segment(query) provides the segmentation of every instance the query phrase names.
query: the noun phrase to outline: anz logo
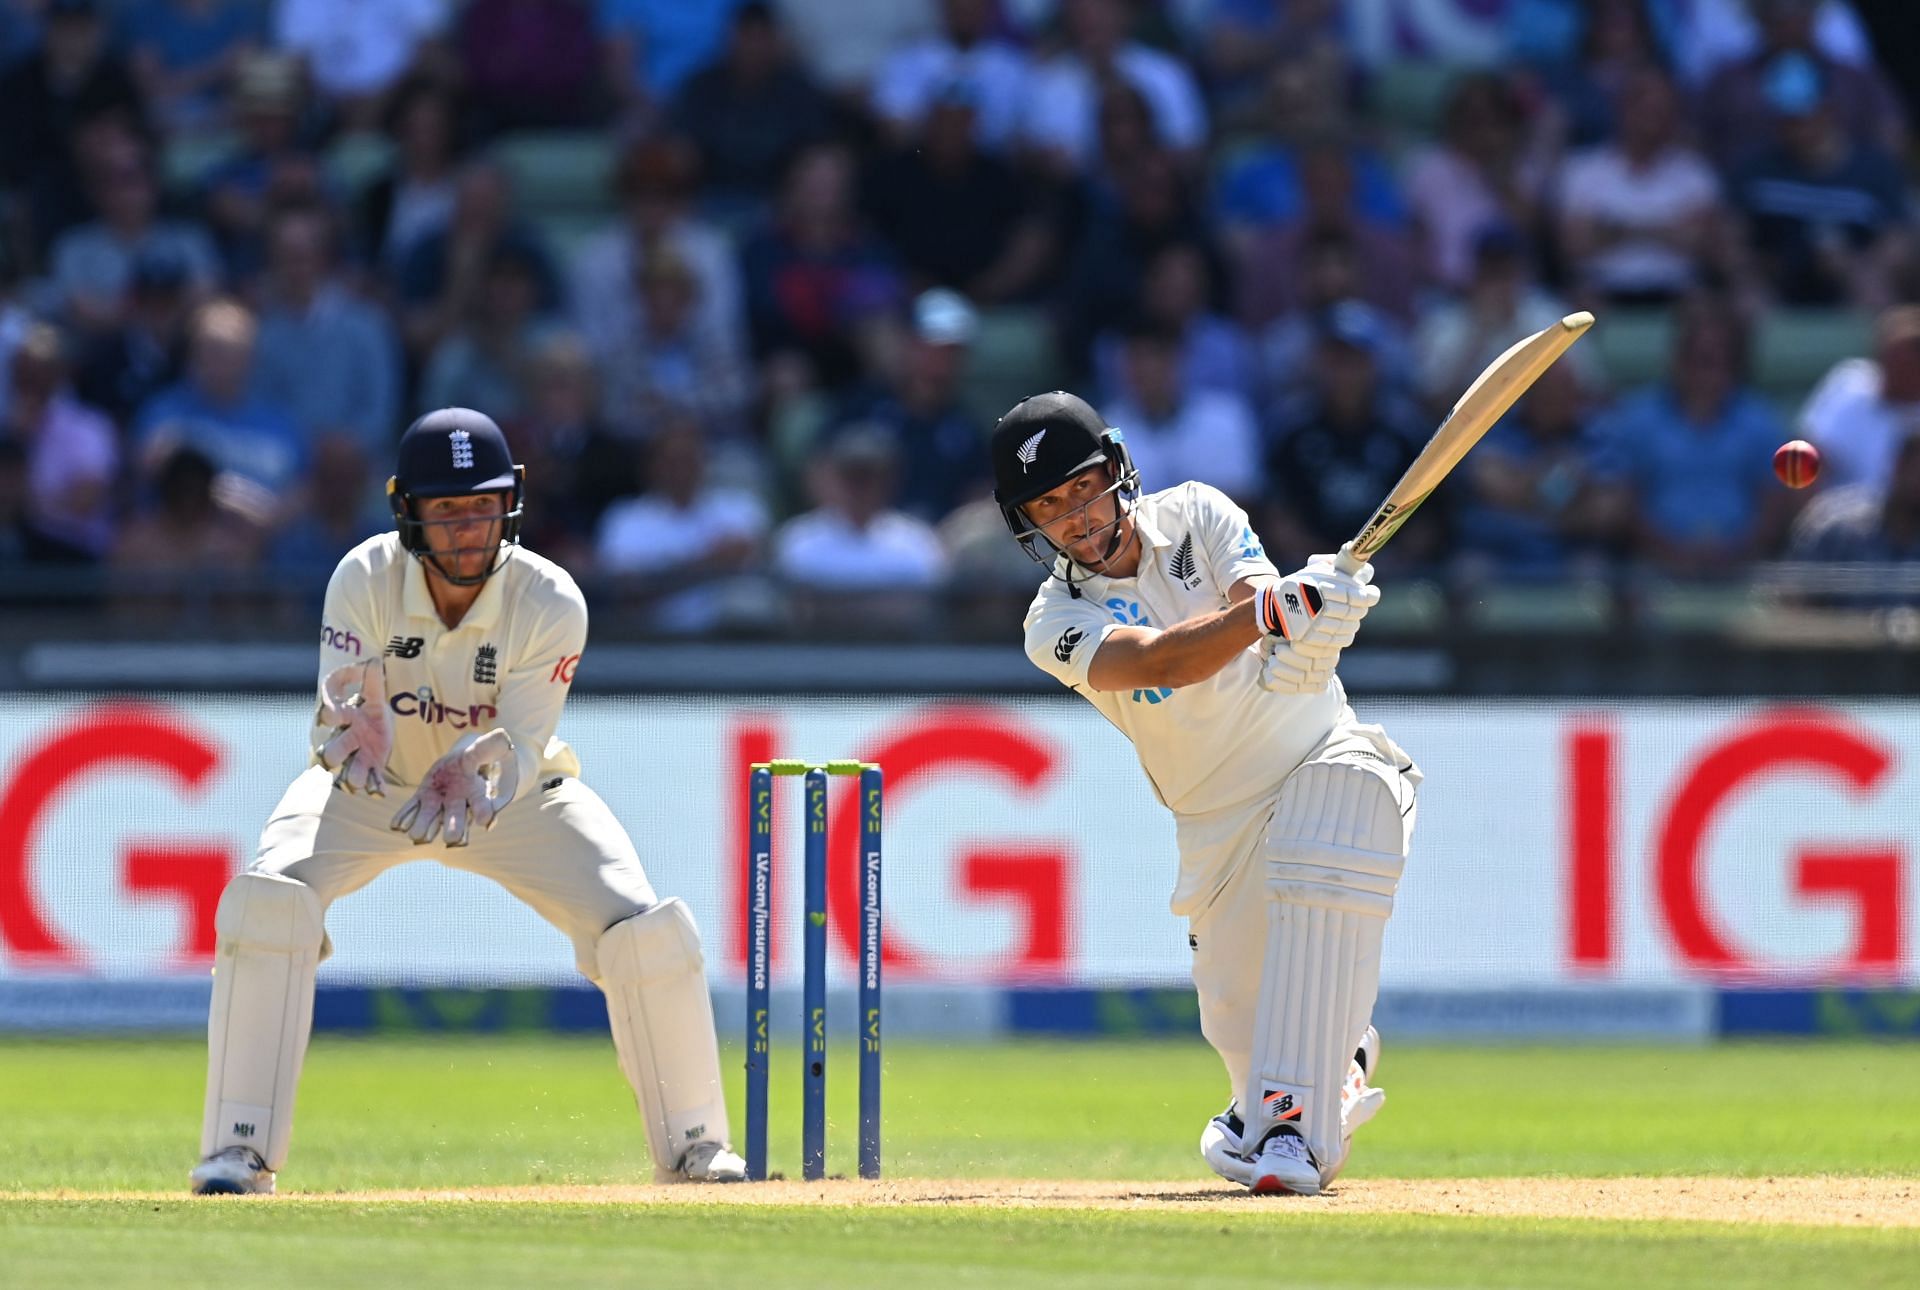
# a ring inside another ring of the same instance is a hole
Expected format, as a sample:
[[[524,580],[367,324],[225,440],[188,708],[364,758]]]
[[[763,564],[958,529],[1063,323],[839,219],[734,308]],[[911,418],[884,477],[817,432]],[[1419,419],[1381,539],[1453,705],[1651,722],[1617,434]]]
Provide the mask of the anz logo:
[[[1151,625],[1142,607],[1138,602],[1116,597],[1107,599],[1103,604],[1112,613],[1115,621],[1124,625]],[[1172,688],[1133,689],[1131,696],[1135,703],[1159,704],[1173,695]]]

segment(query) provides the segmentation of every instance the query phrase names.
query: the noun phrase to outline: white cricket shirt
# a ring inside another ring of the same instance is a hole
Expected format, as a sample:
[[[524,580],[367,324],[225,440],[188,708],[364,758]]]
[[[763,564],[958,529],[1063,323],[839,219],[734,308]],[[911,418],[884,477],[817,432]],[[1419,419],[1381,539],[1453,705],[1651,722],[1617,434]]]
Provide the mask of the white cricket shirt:
[[[573,578],[557,565],[523,547],[515,547],[503,567],[490,578],[458,626],[446,628],[430,600],[424,567],[401,546],[398,534],[390,532],[361,542],[340,561],[327,588],[320,642],[319,678],[346,664],[383,660],[393,746],[388,765],[394,783],[411,786],[464,735],[505,728],[517,749],[520,795],[532,794],[542,778],[580,773],[576,756],[554,733],[585,642],[588,611]],[[310,737],[316,751],[334,731],[316,721]]]
[[[1243,509],[1210,485],[1191,482],[1142,497],[1133,512],[1143,546],[1140,568],[1133,579],[1094,576],[1081,583],[1078,599],[1058,577],[1044,581],[1025,619],[1025,649],[1034,663],[1082,695],[1130,739],[1158,798],[1174,812],[1182,841],[1182,871],[1173,902],[1177,912],[1204,895],[1220,878],[1213,840],[1242,810],[1270,801],[1283,781],[1348,713],[1344,690],[1336,676],[1321,693],[1283,695],[1260,686],[1264,644],[1257,641],[1206,681],[1185,687],[1096,692],[1086,681],[1092,659],[1109,634],[1122,624],[1163,628],[1225,608],[1236,581],[1278,577]]]

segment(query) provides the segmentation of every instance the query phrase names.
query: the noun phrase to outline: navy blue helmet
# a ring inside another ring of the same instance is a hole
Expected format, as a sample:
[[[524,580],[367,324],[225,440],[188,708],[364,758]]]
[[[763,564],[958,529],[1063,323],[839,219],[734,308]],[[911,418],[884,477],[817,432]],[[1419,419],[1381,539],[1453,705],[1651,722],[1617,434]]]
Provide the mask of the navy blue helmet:
[[[388,499],[404,547],[456,585],[477,585],[499,570],[518,543],[523,513],[524,467],[514,463],[504,435],[494,420],[479,412],[463,408],[443,408],[420,417],[404,432],[399,445],[396,473],[387,482]],[[498,555],[484,573],[465,577],[451,572],[436,559],[426,539],[429,521],[421,520],[416,503],[422,499],[497,493],[508,494]]]

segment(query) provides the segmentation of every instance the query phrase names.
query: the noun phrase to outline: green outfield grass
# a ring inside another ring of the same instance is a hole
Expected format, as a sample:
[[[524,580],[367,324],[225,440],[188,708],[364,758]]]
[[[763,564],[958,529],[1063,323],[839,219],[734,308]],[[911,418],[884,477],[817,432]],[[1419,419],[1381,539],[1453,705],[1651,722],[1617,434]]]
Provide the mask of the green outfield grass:
[[[43,1194],[0,1199],[0,1285],[209,1285],[216,1266],[276,1285],[586,1285],[638,1283],[792,1285],[1031,1285],[1262,1284],[1388,1286],[1908,1285],[1920,1263],[1920,1231],[1626,1222],[1535,1221],[1326,1213],[1299,1199],[1222,1212],[558,1204],[130,1200],[111,1192],[181,1190],[197,1144],[205,1056],[198,1042],[24,1041],[0,1040],[0,1191]],[[1390,1104],[1357,1144],[1349,1179],[1539,1176],[1920,1174],[1920,1051],[1898,1045],[1826,1045],[1657,1048],[1388,1048],[1382,1074]],[[650,1175],[631,1099],[605,1040],[510,1037],[357,1041],[321,1035],[308,1059],[292,1160],[280,1179],[286,1193],[645,1181]],[[887,1063],[886,1152],[890,1177],[1208,1180],[1192,1145],[1226,1091],[1216,1059],[1198,1042],[892,1046]],[[796,1171],[799,1074],[791,1054],[775,1054],[774,1168]],[[831,1170],[852,1172],[854,1069],[849,1057],[830,1070]],[[733,1105],[739,1106],[738,1059],[728,1055]],[[53,1188],[100,1196],[48,1200]]]

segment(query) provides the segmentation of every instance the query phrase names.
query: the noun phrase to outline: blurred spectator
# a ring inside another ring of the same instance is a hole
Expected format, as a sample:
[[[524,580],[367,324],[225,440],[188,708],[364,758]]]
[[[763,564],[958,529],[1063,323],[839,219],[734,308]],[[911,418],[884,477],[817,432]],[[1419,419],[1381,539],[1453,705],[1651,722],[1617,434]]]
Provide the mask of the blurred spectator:
[[[1192,41],[1221,132],[1261,115],[1266,105],[1272,72],[1285,62],[1304,62],[1344,80],[1348,59],[1341,0],[1202,0],[1188,7],[1199,10]]]
[[[379,483],[362,447],[349,437],[330,436],[315,443],[310,470],[302,490],[303,506],[267,545],[266,562],[273,568],[295,576],[311,591],[321,590],[343,555],[368,537],[392,528],[392,516],[384,505]]]
[[[199,308],[191,324],[185,379],[154,396],[135,416],[133,442],[150,473],[178,447],[190,447],[234,481],[227,492],[252,498],[263,508],[269,499],[290,497],[301,480],[308,457],[307,441],[285,409],[252,392],[258,325],[251,312],[234,301],[218,300]]]
[[[1045,273],[1058,242],[1040,196],[1009,163],[979,149],[975,124],[981,107],[967,83],[955,81],[924,109],[920,131],[872,165],[862,185],[864,208],[877,230],[898,253],[916,284],[954,287],[984,305],[1023,298]]]
[[[992,153],[1004,152],[1013,142],[1027,94],[1028,64],[1025,54],[995,31],[995,0],[940,0],[941,31],[897,48],[886,58],[873,81],[871,108],[886,124],[896,145],[920,135],[934,106],[964,86],[963,97],[977,108],[971,124],[980,149]]]
[[[832,104],[791,52],[772,6],[761,0],[750,0],[735,10],[722,57],[690,78],[674,101],[673,124],[697,147],[702,165],[702,199],[719,210],[747,211],[759,208],[773,197],[785,168],[802,147],[827,136],[832,125]]]
[[[112,553],[112,567],[129,573],[178,575],[181,580],[155,584],[148,581],[130,582],[144,598],[161,589],[187,595],[203,595],[202,576],[246,570],[257,562],[260,532],[254,522],[219,498],[219,467],[206,455],[192,446],[179,446],[167,452],[154,470],[154,500],[129,518]]]
[[[131,145],[101,162],[90,182],[99,218],[62,235],[52,249],[51,287],[59,308],[80,330],[108,331],[121,321],[133,265],[142,254],[167,255],[181,260],[188,268],[196,293],[212,289],[219,279],[219,260],[205,229],[194,222],[161,218],[156,180],[147,157]]]
[[[979,321],[965,298],[944,288],[923,292],[913,303],[910,335],[886,385],[854,394],[843,408],[842,424],[889,436],[902,467],[900,508],[932,524],[962,503],[990,491],[992,476],[984,429],[961,399],[966,364]]]
[[[490,135],[513,130],[584,126],[592,122],[605,104],[601,84],[604,65],[590,0],[469,0],[458,16],[454,44],[459,54],[468,104],[478,119],[482,133]]]
[[[1465,290],[1473,271],[1475,238],[1488,226],[1499,224],[1530,230],[1546,176],[1543,165],[1528,154],[1524,111],[1505,81],[1493,73],[1463,76],[1447,102],[1440,142],[1422,151],[1412,163],[1405,182],[1411,207],[1425,240],[1426,272],[1444,288]]]
[[[603,573],[644,577],[662,593],[652,606],[651,619],[654,628],[678,634],[710,631],[720,625],[725,607],[725,589],[712,580],[747,569],[758,555],[770,522],[760,498],[745,490],[710,485],[707,479],[707,438],[697,419],[680,416],[665,423],[646,445],[647,489],[637,496],[614,502],[601,518],[596,546],[596,563]]]
[[[350,128],[376,128],[386,94],[397,84],[445,28],[449,14],[448,0],[276,0],[274,37],[276,45],[304,57],[311,79],[323,95],[341,110]]]
[[[839,390],[858,378],[864,367],[862,347],[898,304],[902,287],[886,247],[862,228],[854,202],[855,173],[852,154],[841,145],[810,147],[795,160],[785,183],[775,221],[751,240],[742,255],[750,320],[756,354],[786,370],[768,377],[776,386],[812,383]]]
[[[245,0],[146,0],[121,11],[121,36],[130,55],[131,66],[160,125],[171,132],[199,132],[219,125],[224,118],[223,94],[240,58],[256,49],[265,32],[263,7]]]
[[[42,39],[46,6],[43,0],[0,0],[0,67],[7,67],[30,55]]]
[[[1771,471],[1771,453],[1786,436],[1767,402],[1748,386],[1747,330],[1729,301],[1721,296],[1693,296],[1678,308],[1671,374],[1666,384],[1627,395],[1595,424],[1596,472],[1607,487],[1620,489],[1631,501],[1636,521],[1638,555],[1674,575],[1737,577],[1745,563],[1765,553],[1780,535],[1789,506]]]
[[[1182,336],[1164,325],[1140,324],[1126,333],[1120,356],[1120,380],[1113,394],[1102,397],[1106,414],[1122,432],[1147,492],[1194,480],[1212,484],[1245,505],[1256,499],[1260,488],[1259,438],[1253,411],[1239,394],[1225,389],[1189,388],[1182,370]]]
[[[1616,133],[1620,110],[1631,91],[1628,82],[1643,71],[1668,66],[1668,47],[1658,16],[1668,10],[1657,0],[1526,0],[1515,15],[1516,52],[1533,73],[1532,92],[1549,97],[1553,102],[1552,127],[1577,149],[1603,144]],[[1559,25],[1558,40],[1538,42],[1542,25]],[[1551,12],[1558,21],[1541,24],[1540,17]]]
[[[1177,242],[1162,248],[1146,263],[1136,315],[1142,322],[1177,339],[1177,356],[1183,388],[1198,391],[1220,390],[1242,399],[1252,398],[1255,380],[1254,358],[1248,341],[1241,329],[1214,311],[1211,304],[1216,297],[1214,271],[1203,246]],[[1108,331],[1097,341],[1095,351],[1096,384],[1105,391],[1119,386],[1124,340],[1118,331]]]
[[[614,499],[638,491],[640,481],[634,444],[607,431],[599,411],[601,404],[593,362],[583,341],[573,333],[555,332],[541,341],[533,354],[522,416],[508,423],[509,440],[527,470],[527,513],[525,542],[565,564],[584,563],[590,558],[594,534],[602,514]]]
[[[1920,306],[1899,304],[1881,313],[1876,328],[1876,352],[1872,357],[1849,358],[1835,365],[1814,389],[1798,415],[1799,433],[1820,448],[1824,482],[1838,487],[1861,483],[1878,490],[1888,480],[1896,447],[1920,428]]]
[[[1127,39],[1128,13],[1122,0],[1061,0],[1059,12],[1066,41],[1065,49],[1043,63],[1031,74],[1024,118],[1025,141],[1056,171],[1086,170],[1095,160],[1100,87],[1113,77],[1133,85],[1149,102],[1157,135],[1164,146],[1192,160],[1206,144],[1207,122],[1204,105],[1189,70],[1177,59]]]
[[[238,150],[211,169],[202,182],[208,217],[223,254],[232,282],[249,282],[260,272],[266,257],[265,236],[270,210],[279,205],[320,201],[326,197],[322,163],[309,138],[305,76],[298,60],[282,53],[254,53],[239,61],[233,88],[233,111],[238,130]]]
[[[725,41],[731,14],[745,0],[705,0],[697,4],[683,0],[598,0],[597,11],[612,84],[619,99],[631,103],[663,103],[671,99],[683,82],[718,56]]]
[[[31,488],[30,516],[39,532],[99,556],[112,544],[111,492],[119,462],[118,438],[111,423],[101,413],[78,402],[69,385],[69,367],[61,335],[51,326],[37,325],[30,329],[11,355],[9,399],[0,426],[0,435],[24,445]]]
[[[1890,469],[1884,480],[1844,485],[1824,491],[1807,506],[1793,526],[1788,555],[1793,559],[1831,563],[1920,563],[1920,433],[1908,433],[1894,445]],[[1897,598],[1912,601],[1910,592]]]
[[[449,406],[484,409],[498,421],[518,416],[522,408],[531,357],[548,325],[540,316],[540,265],[512,243],[496,247],[486,266],[483,285],[472,314],[458,331],[440,343],[428,360],[416,402],[419,413]]]
[[[293,207],[275,214],[269,223],[269,263],[258,337],[258,382],[265,397],[290,411],[308,437],[342,432],[358,439],[373,460],[385,460],[400,428],[400,351],[384,313],[350,293],[335,274],[332,226],[328,214],[319,207]]]
[[[1354,143],[1339,68],[1297,57],[1276,65],[1269,75],[1259,142],[1235,150],[1220,176],[1216,201],[1221,220],[1243,233],[1330,216],[1336,207],[1342,216],[1371,227],[1401,228],[1408,214],[1392,170],[1378,154]],[[1306,166],[1316,153],[1319,165],[1330,170],[1319,177],[1326,190],[1310,194]]]
[[[7,105],[6,129],[0,132],[0,182],[12,189],[40,189],[42,205],[60,206],[56,193],[82,191],[85,187],[75,157],[76,136],[83,122],[108,118],[124,124],[137,134],[143,129],[145,108],[131,71],[107,46],[105,28],[93,0],[48,0],[42,40],[34,51],[0,73],[0,101]],[[58,230],[59,224],[43,221],[38,228],[43,236]]]
[[[461,149],[453,97],[429,81],[416,80],[401,88],[388,115],[388,132],[394,144],[394,164],[361,193],[356,210],[357,238],[363,259],[390,272],[401,269],[414,248],[426,237],[445,228],[454,216],[457,188],[456,167]]]
[[[1313,276],[1313,260],[1336,241],[1351,259],[1352,268],[1332,295],[1320,293],[1319,304],[1356,296],[1400,318],[1409,315],[1414,304],[1415,260],[1411,238],[1399,218],[1362,209],[1351,151],[1333,140],[1306,145],[1299,158],[1300,207],[1293,215],[1265,227],[1226,230],[1234,271],[1236,312],[1245,325],[1259,326],[1315,302],[1303,284]]]
[[[67,565],[90,563],[98,557],[96,553],[44,530],[33,516],[34,489],[26,444],[16,439],[0,434],[0,570],[12,570],[31,565]],[[18,607],[18,599],[10,596],[10,602]]]
[[[742,357],[709,327],[701,326],[699,278],[677,250],[670,245],[650,251],[635,268],[637,330],[608,352],[597,354],[606,391],[605,411],[611,427],[630,438],[646,435],[670,408],[694,412],[714,431],[728,435],[740,432],[753,392],[753,373]]]
[[[1462,563],[1470,569],[1484,568],[1508,577],[1537,578],[1562,577],[1575,572],[1574,562],[1603,555],[1625,534],[1626,518],[1616,491],[1602,487],[1597,477],[1593,443],[1588,433],[1591,411],[1578,368],[1562,362],[1549,368],[1515,407],[1474,448],[1463,466],[1454,526]]]
[[[408,353],[421,360],[477,310],[488,266],[499,248],[510,246],[538,269],[541,310],[552,308],[558,297],[551,263],[535,230],[512,216],[512,196],[505,171],[488,161],[471,161],[462,167],[457,178],[452,215],[443,225],[425,227],[406,253],[398,280],[401,326]]]
[[[849,430],[836,437],[820,460],[814,478],[820,505],[780,526],[773,539],[775,571],[794,589],[828,596],[880,592],[864,603],[858,619],[838,622],[841,630],[926,623],[924,599],[910,593],[933,591],[945,573],[945,554],[933,529],[895,508],[898,455],[884,432]],[[802,604],[801,615],[832,622],[832,610],[846,605]]]
[[[1297,562],[1313,552],[1332,552],[1359,531],[1428,438],[1432,428],[1407,396],[1379,380],[1377,356],[1381,342],[1372,310],[1335,307],[1324,316],[1310,384],[1279,409],[1268,434],[1265,466],[1270,506],[1262,531],[1280,563]],[[1431,558],[1445,529],[1436,516],[1423,513],[1423,523],[1412,526],[1397,537],[1392,555],[1409,561]]]
[[[1414,337],[1418,391],[1436,410],[1450,407],[1483,368],[1516,341],[1558,321],[1569,309],[1533,281],[1525,244],[1516,228],[1490,225],[1475,237],[1473,274],[1462,299],[1436,306],[1421,320]],[[1570,353],[1564,361],[1584,365],[1590,362],[1584,354]]]
[[[637,140],[622,156],[613,179],[623,222],[590,239],[576,254],[570,269],[571,299],[574,317],[595,353],[613,352],[639,329],[636,274],[650,248],[671,246],[698,277],[699,327],[735,352],[745,352],[746,341],[740,271],[732,244],[720,231],[691,213],[697,178],[697,158],[685,139],[660,137]]]
[[[1301,248],[1298,275],[1301,294],[1299,304],[1270,323],[1255,336],[1256,390],[1265,406],[1277,406],[1311,378],[1311,366],[1318,349],[1326,313],[1336,306],[1369,311],[1368,327],[1375,339],[1375,368],[1380,379],[1404,390],[1413,386],[1414,364],[1411,340],[1398,320],[1380,311],[1377,296],[1362,289],[1381,266],[1367,259],[1367,248],[1336,227],[1319,228]]]
[[[1211,237],[1171,156],[1160,150],[1137,159],[1120,175],[1118,202],[1095,212],[1079,242],[1063,301],[1062,351],[1075,371],[1088,368],[1092,338],[1114,320],[1134,317],[1139,307],[1146,266],[1162,248],[1180,242],[1212,247]]]
[[[178,381],[184,359],[187,317],[193,303],[190,270],[183,260],[169,252],[143,252],[134,262],[123,320],[117,327],[96,336],[81,354],[76,380],[81,399],[105,411],[120,427],[130,426],[139,409],[158,392]]]
[[[1735,167],[1751,158],[1767,138],[1762,125],[1776,116],[1798,116],[1798,109],[1781,103],[1775,83],[1783,54],[1809,65],[1822,85],[1827,106],[1839,133],[1873,150],[1898,155],[1905,146],[1905,120],[1898,98],[1873,66],[1870,53],[1855,62],[1844,61],[1827,52],[1816,28],[1819,0],[1752,0],[1751,8],[1758,27],[1756,48],[1721,67],[1708,83],[1702,96],[1700,119],[1710,151],[1723,167]]]
[[[1863,136],[1850,136],[1836,115],[1826,71],[1797,50],[1780,55],[1768,64],[1764,89],[1778,119],[1774,140],[1734,176],[1731,186],[1734,202],[1746,217],[1761,278],[1781,302],[1794,305],[1848,304],[1869,309],[1886,303],[1893,269],[1911,244],[1905,226],[1910,214],[1906,182],[1895,159]]]
[[[1588,290],[1616,304],[1665,304],[1694,286],[1700,270],[1715,254],[1715,235],[1721,232],[1717,179],[1704,157],[1680,141],[1679,105],[1675,88],[1664,73],[1646,67],[1624,80],[1617,140],[1573,156],[1564,167],[1560,187],[1560,233],[1563,249],[1579,282]]]
[[[37,321],[36,316],[24,300],[17,260],[4,237],[0,237],[0,413],[4,413],[7,402],[12,354]]]

